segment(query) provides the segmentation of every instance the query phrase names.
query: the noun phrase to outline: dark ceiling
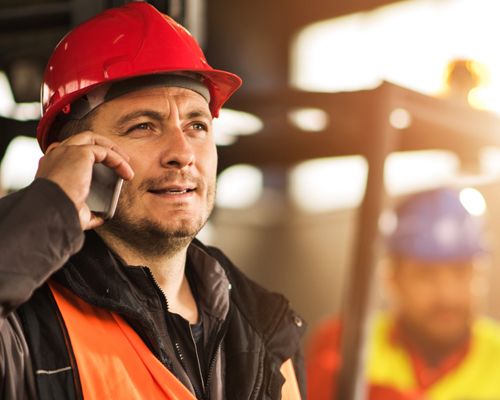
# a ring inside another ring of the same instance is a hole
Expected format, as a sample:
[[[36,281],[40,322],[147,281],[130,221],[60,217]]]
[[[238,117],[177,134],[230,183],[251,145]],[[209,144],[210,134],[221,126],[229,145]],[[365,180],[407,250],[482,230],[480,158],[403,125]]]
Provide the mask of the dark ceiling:
[[[288,51],[291,39],[301,27],[315,21],[395,2],[390,0],[317,0],[305,2],[300,0],[254,0],[250,2],[226,0],[211,0],[206,2],[207,17],[206,22],[206,50],[208,60],[215,66],[228,69],[242,76],[245,82],[244,91],[259,90],[286,86],[288,71]],[[0,5],[0,68],[10,74],[26,65],[26,60],[30,60],[30,65],[41,75],[45,63],[53,47],[70,28],[104,9],[124,3],[127,0],[1,0]],[[182,21],[183,17],[182,8],[191,2],[184,0],[150,0],[149,2],[166,12],[178,11],[174,17]],[[27,89],[16,91],[18,101],[35,101],[38,95],[38,86],[32,82],[25,82]]]
[[[245,82],[236,99],[255,93],[273,93],[282,91],[287,86],[289,65],[289,48],[292,38],[301,27],[316,21],[396,2],[392,0],[317,0],[305,2],[301,0],[255,0],[251,1],[211,0],[205,2],[206,16],[205,24],[206,32],[205,48],[209,62],[215,67],[227,69],[241,76]],[[7,72],[17,102],[37,101],[44,66],[53,48],[70,28],[104,9],[126,3],[126,0],[0,0],[0,69]],[[36,121],[19,122],[0,117],[0,161],[12,137],[20,134],[35,136]],[[190,1],[184,0],[149,0],[153,5],[182,22]]]
[[[207,49],[209,61],[216,66],[229,69],[241,75],[244,80],[243,94],[247,92],[282,88],[287,85],[289,64],[289,50],[291,41],[300,28],[314,22],[397,2],[388,0],[314,0],[310,1],[296,0],[256,0],[252,1],[210,0],[208,8],[208,38]]]

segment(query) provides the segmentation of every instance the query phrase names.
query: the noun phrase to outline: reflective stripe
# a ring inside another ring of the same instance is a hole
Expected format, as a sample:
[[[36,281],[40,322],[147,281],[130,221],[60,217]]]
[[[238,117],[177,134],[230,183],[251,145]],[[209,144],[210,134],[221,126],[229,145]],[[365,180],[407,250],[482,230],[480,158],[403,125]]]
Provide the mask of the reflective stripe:
[[[62,368],[55,370],[39,370],[35,371],[35,374],[40,375],[50,375],[68,371],[72,370],[71,366],[69,366],[67,367]]]

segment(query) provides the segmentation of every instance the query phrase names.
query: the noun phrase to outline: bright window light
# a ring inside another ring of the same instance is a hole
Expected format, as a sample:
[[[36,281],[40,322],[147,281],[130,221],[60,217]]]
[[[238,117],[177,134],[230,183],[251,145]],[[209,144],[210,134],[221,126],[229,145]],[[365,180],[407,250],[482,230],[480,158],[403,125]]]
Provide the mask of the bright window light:
[[[293,168],[290,174],[290,194],[295,204],[301,209],[308,212],[323,212],[341,209],[355,208],[361,203],[366,185],[367,171],[367,162],[362,156],[346,156],[348,157],[328,158],[306,161]]]
[[[43,155],[36,140],[28,137],[18,136],[10,142],[0,167],[0,178],[2,187],[11,190],[18,190],[30,184],[34,178],[38,165],[39,160]]]
[[[310,160],[297,165],[290,173],[290,193],[293,200],[300,209],[309,212],[324,212],[358,207],[362,201],[365,191],[368,167],[366,160],[360,156],[341,157]],[[459,160],[453,153],[444,151],[419,151],[394,153],[387,158],[385,168],[385,183],[389,194],[394,196],[432,188],[451,182],[456,176],[459,169]]]
[[[6,75],[3,71],[0,71],[0,115],[6,117],[11,115],[15,106],[15,103],[11,88],[8,79]]]
[[[396,108],[391,112],[389,117],[389,121],[392,127],[396,129],[401,130],[409,128],[412,122],[411,114],[405,109],[401,108]]]
[[[16,103],[6,74],[2,71],[0,71],[0,116],[21,120],[29,120],[38,119],[40,116],[40,102],[26,103]]]
[[[300,108],[289,111],[288,116],[291,123],[300,129],[304,131],[313,132],[319,132],[325,130],[328,125],[329,121],[328,114],[324,110],[316,108]]]
[[[394,195],[399,195],[427,189],[445,184],[451,181],[456,177],[459,170],[460,163],[458,157],[451,152],[434,150],[436,151],[429,151],[399,152],[388,155],[385,166],[385,183],[389,194]]]
[[[384,236],[388,236],[395,232],[398,223],[398,219],[396,213],[392,210],[384,210],[380,215],[378,223],[379,229]]]
[[[17,103],[11,115],[12,118],[18,120],[32,120],[39,119],[41,115],[40,107],[40,103],[36,102],[31,103]]]
[[[237,140],[237,136],[254,134],[263,129],[263,123],[259,118],[249,113],[228,109],[222,109],[220,112],[219,117],[213,120],[213,126],[216,144],[219,145],[228,145],[232,144]]]
[[[483,196],[477,189],[471,188],[465,188],[460,191],[460,196],[459,194],[460,201],[466,210],[471,214],[475,216],[480,216],[484,214],[486,210],[486,202]]]
[[[348,91],[373,88],[385,80],[428,94],[436,94],[442,91],[446,69],[450,62],[457,59],[471,59],[483,65],[489,74],[487,82],[470,94],[470,104],[500,112],[500,53],[498,49],[500,0],[409,0],[362,13],[315,23],[299,32],[292,46],[291,71],[291,82],[293,86],[306,90],[321,91]]]
[[[259,169],[250,165],[240,164],[231,167],[222,172],[218,179],[218,186],[216,198],[216,205],[223,208],[247,208],[257,202],[261,195],[263,190],[263,174]]]
[[[480,150],[479,159],[481,168],[481,172],[487,175],[496,176],[500,175],[500,147],[486,147]]]

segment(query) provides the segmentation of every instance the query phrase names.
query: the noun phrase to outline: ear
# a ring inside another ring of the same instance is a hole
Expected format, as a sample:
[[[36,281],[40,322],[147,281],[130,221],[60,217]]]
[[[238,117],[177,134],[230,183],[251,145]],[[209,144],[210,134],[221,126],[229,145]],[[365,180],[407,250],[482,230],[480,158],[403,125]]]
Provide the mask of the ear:
[[[492,269],[491,267],[492,263],[492,259],[490,255],[483,255],[473,260],[474,274],[472,290],[478,305],[479,311],[484,312],[487,310],[487,302],[490,286],[490,281],[492,277]]]

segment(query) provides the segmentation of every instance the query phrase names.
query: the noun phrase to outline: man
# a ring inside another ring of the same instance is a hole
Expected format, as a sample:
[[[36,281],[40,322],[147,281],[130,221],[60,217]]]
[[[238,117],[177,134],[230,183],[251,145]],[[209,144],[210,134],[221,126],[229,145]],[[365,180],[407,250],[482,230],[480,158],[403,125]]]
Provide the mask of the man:
[[[206,247],[194,238],[207,220],[214,205],[217,156],[212,129],[212,119],[241,82],[236,75],[212,69],[192,36],[181,26],[146,3],[136,2],[104,12],[71,31],[56,47],[47,65],[42,92],[43,114],[38,127],[38,139],[44,153],[34,183],[27,188],[0,201],[0,231],[2,235],[0,269],[1,338],[0,397],[7,399],[41,398],[46,399],[298,399],[303,389],[299,343],[305,325],[282,296],[267,292],[243,276],[219,250]],[[104,164],[125,180],[114,219],[105,221],[86,204],[95,163]]]
[[[384,278],[390,310],[375,317],[369,332],[366,371],[370,400],[424,399],[437,400],[468,399],[500,399],[500,368],[497,361],[500,356],[500,327],[496,322],[477,316],[478,307],[485,262],[481,221],[466,210],[460,200],[459,192],[448,189],[437,189],[412,196],[397,209],[397,225],[387,242],[389,260]],[[307,362],[308,392],[310,400],[333,399],[336,388],[335,378],[341,366],[339,350],[340,344],[341,325],[338,320],[330,320],[323,324],[314,334],[311,340]]]

